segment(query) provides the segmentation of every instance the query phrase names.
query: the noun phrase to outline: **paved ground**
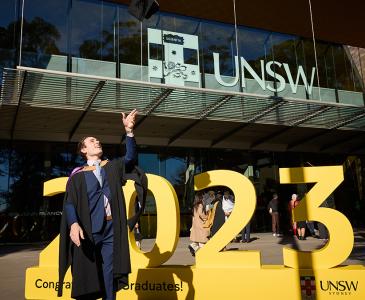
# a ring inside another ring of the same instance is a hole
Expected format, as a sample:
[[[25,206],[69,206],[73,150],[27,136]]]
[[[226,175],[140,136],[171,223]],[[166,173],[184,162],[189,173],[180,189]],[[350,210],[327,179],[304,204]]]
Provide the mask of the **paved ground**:
[[[0,245],[0,299],[13,300],[24,299],[24,288],[25,270],[27,267],[34,266],[38,264],[39,253],[47,244],[33,244],[29,245]],[[228,245],[227,249],[232,251],[235,250],[257,250],[261,251],[261,258],[262,264],[283,264],[282,253],[283,246],[295,248],[306,251],[321,248],[326,242],[309,237],[306,241],[300,241],[297,239],[290,237],[277,238],[268,233],[251,234],[251,243],[232,243]],[[194,259],[190,254],[187,248],[189,242],[189,238],[180,238],[175,254],[164,264],[169,265],[190,265],[194,264]],[[355,234],[355,243],[354,248],[350,256],[343,264],[358,264],[365,265],[365,230],[357,230]],[[141,247],[145,250],[151,249],[155,240],[144,240]]]

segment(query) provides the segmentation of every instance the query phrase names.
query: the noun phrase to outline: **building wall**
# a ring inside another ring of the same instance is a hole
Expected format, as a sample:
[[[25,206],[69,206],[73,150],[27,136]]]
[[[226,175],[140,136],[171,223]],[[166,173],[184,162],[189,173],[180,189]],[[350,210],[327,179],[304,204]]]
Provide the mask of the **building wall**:
[[[350,48],[351,56],[340,44],[317,41],[315,48],[312,40],[298,36],[241,26],[236,31],[232,23],[228,24],[160,12],[141,24],[127,13],[127,6],[106,1],[86,0],[26,0],[22,14],[22,0],[2,0],[0,4],[0,74],[5,67],[14,68],[18,65],[61,71],[98,75],[143,81],[163,81],[167,78],[151,79],[148,72],[149,59],[161,60],[162,54],[161,47],[148,44],[148,28],[198,37],[199,45],[197,55],[187,50],[183,62],[192,64],[199,60],[199,82],[183,82],[184,85],[199,85],[204,88],[223,89],[292,97],[286,71],[276,63],[275,73],[284,77],[289,88],[281,92],[261,91],[251,73],[246,74],[246,90],[242,88],[243,76],[239,77],[237,84],[230,87],[218,85],[214,76],[215,71],[213,51],[220,54],[219,66],[222,79],[230,83],[240,71],[236,69],[235,56],[243,57],[255,72],[261,74],[261,60],[264,65],[274,61],[288,64],[295,79],[300,65],[308,76],[316,64],[314,57],[318,58],[318,77],[313,80],[314,94],[308,95],[303,89],[303,84],[299,83],[299,92],[293,97],[318,99],[320,86],[322,100],[363,105],[363,67],[364,49]],[[83,163],[75,154],[75,143],[30,142],[3,140],[0,145],[0,242],[49,240],[57,234],[62,204],[62,195],[49,198],[42,197],[42,185],[45,180],[68,175],[75,166]],[[191,150],[187,148],[140,147],[139,152],[139,163],[147,172],[165,177],[173,184],[179,199],[183,222],[181,234],[188,234],[192,199],[191,187],[185,184],[185,172],[190,162],[194,161],[195,173],[218,169],[229,169],[244,173],[249,165],[254,172],[250,175],[256,187],[258,207],[253,222],[253,230],[270,230],[270,220],[265,208],[272,192],[277,191],[286,202],[291,194],[299,189],[295,186],[283,188],[278,185],[278,167],[299,166],[310,160],[314,165],[342,164],[346,158],[343,154],[335,156],[310,154],[202,149]],[[336,194],[338,206],[355,224],[362,224],[364,192],[364,180],[357,175],[364,170],[364,159],[360,157],[356,168],[350,166],[346,174],[346,182]],[[148,209],[143,217],[145,236],[154,236],[153,221],[156,217],[153,201],[150,196]],[[105,145],[110,158],[121,154],[119,145]],[[264,72],[264,79],[275,88],[274,79]]]
[[[51,0],[46,2],[39,0],[28,0],[24,2],[24,13],[22,13],[22,0],[5,0],[0,2],[0,29],[3,33],[0,42],[0,67],[15,67],[19,65],[46,69],[129,79],[141,81],[151,81],[203,87],[214,89],[239,91],[296,98],[304,98],[364,105],[363,93],[363,74],[355,70],[354,56],[349,55],[342,45],[316,40],[316,47],[311,39],[238,25],[236,33],[233,20],[229,24],[161,12],[157,13],[141,24],[127,12],[128,6],[107,1],[87,0]],[[151,75],[152,61],[171,63],[174,55],[166,55],[171,44],[161,42],[165,48],[153,43],[148,28],[164,34],[170,32],[182,35],[187,39],[191,36],[198,38],[198,53],[190,48],[184,48],[182,64],[186,66],[198,66],[194,76],[187,80],[172,78],[177,68],[165,70],[161,78]],[[237,70],[235,56],[244,58],[252,69]],[[313,90],[308,92],[299,73],[301,67],[309,83],[313,76]],[[223,82],[232,83],[239,74],[237,84],[226,86],[219,83],[215,74],[218,66]],[[259,78],[265,78],[264,90],[251,72],[257,73]],[[297,92],[292,92],[291,76],[294,83],[299,75]],[[219,64],[214,66],[213,53],[219,54]],[[280,92],[280,75],[285,81],[285,88]],[[290,73],[284,68],[284,64],[288,64]],[[311,73],[318,64],[318,72]],[[266,68],[270,68],[274,75],[270,75]],[[261,63],[266,67],[262,70]],[[173,75],[166,75],[168,71]]]

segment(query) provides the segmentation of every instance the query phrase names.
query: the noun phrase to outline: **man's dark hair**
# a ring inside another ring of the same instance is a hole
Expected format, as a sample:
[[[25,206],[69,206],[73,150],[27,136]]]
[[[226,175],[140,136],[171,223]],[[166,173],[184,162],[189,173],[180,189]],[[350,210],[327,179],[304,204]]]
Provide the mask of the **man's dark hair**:
[[[79,141],[77,147],[77,152],[83,159],[87,160],[87,158],[85,154],[81,152],[81,148],[82,150],[85,146],[84,141],[85,143],[86,138],[88,138],[87,135],[86,137],[82,137]]]

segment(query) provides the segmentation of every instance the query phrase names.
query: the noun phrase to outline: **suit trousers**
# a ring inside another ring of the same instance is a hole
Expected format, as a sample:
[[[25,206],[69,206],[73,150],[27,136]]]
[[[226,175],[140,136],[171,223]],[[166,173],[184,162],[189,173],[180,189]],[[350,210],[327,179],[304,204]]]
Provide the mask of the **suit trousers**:
[[[279,214],[278,212],[277,212],[272,212],[271,216],[272,218],[272,232],[276,234],[279,234],[280,232]]]
[[[99,265],[101,265],[102,271],[105,290],[105,300],[115,300],[116,295],[113,288],[113,220],[108,220],[110,221],[105,221],[103,227],[101,231],[97,233],[93,233],[94,242],[95,242],[96,251],[97,259],[100,259]]]

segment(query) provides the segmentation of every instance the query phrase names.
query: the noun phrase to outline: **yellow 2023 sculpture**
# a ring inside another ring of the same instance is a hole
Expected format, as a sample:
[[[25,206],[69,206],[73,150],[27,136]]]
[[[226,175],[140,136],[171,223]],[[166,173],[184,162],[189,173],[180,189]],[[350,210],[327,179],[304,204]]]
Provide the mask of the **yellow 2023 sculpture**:
[[[235,207],[230,217],[222,227],[196,255],[196,264],[192,266],[174,265],[162,265],[173,255],[179,238],[180,224],[180,214],[177,196],[171,184],[165,179],[159,176],[148,174],[149,189],[155,197],[157,213],[157,228],[156,241],[151,251],[145,252],[137,248],[133,234],[129,234],[132,268],[129,286],[118,293],[117,299],[253,299],[289,300],[304,299],[365,299],[365,269],[363,265],[340,266],[349,256],[353,248],[354,236],[350,222],[344,215],[333,209],[320,207],[321,203],[334,191],[343,180],[343,166],[328,166],[324,167],[292,168],[280,168],[280,183],[285,184],[314,183],[313,187],[294,210],[294,221],[305,220],[322,222],[327,228],[330,236],[329,242],[322,248],[314,251],[299,251],[283,247],[283,257],[284,265],[261,265],[260,251],[221,251],[242,229],[249,221],[255,212],[256,198],[254,187],[248,178],[236,172],[225,170],[210,171],[195,176],[195,191],[216,186],[225,186],[230,188],[235,196]],[[27,268],[25,293],[26,299],[56,299],[58,273],[58,237],[40,253],[39,267]],[[44,196],[51,196],[65,191],[67,177],[49,180],[44,183]],[[124,191],[129,213],[133,211],[133,202],[136,196],[132,182],[127,182]],[[63,299],[70,299],[71,276],[70,271],[66,274]]]

